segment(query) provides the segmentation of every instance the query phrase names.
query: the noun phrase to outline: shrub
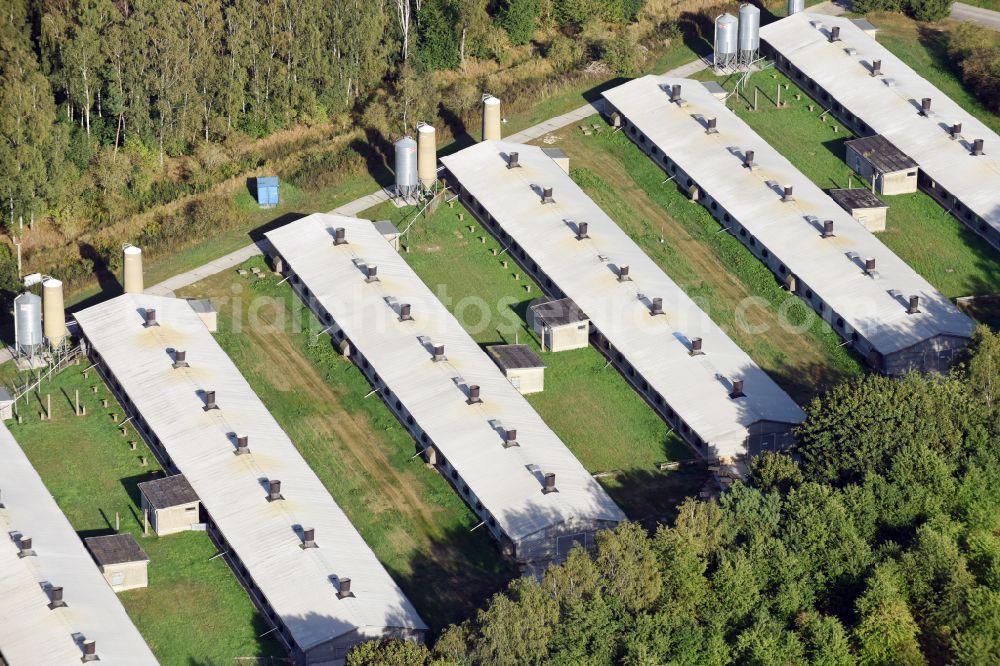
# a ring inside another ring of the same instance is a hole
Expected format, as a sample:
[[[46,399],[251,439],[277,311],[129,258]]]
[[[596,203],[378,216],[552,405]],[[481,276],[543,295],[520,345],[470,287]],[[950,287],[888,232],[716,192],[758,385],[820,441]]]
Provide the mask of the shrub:
[[[634,76],[639,73],[642,55],[636,42],[626,37],[618,37],[610,40],[604,45],[603,61],[617,74],[621,76]]]
[[[524,45],[530,41],[537,25],[541,9],[541,0],[505,0],[499,16],[499,23],[508,34],[512,43],[516,45]]]
[[[954,0],[909,0],[908,7],[908,13],[916,19],[920,21],[937,21],[946,18],[950,13],[952,6]]]

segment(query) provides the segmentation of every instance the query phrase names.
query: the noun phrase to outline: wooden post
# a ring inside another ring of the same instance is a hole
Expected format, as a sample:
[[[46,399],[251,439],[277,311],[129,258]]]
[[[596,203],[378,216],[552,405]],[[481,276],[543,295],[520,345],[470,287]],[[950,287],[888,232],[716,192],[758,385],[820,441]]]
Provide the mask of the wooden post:
[[[143,535],[148,537],[149,527],[149,523],[148,508],[143,508]]]
[[[116,511],[115,514],[115,528],[116,532],[120,532],[120,515],[118,511]]]
[[[76,389],[75,390],[75,415],[80,416],[79,392],[79,391],[80,390]]]
[[[51,405],[51,394],[46,394],[47,399],[46,416],[46,420],[51,420],[52,416]]]
[[[758,109],[758,94],[759,88],[755,86],[754,91],[753,111],[757,111]]]
[[[777,98],[776,107],[779,108],[781,107],[781,90],[782,88],[780,84],[779,84],[777,88]]]

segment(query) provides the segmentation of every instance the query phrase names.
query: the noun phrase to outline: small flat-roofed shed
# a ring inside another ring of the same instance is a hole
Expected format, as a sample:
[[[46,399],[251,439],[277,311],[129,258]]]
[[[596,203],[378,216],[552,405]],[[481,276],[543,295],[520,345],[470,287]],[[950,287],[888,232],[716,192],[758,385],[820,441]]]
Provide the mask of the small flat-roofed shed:
[[[854,188],[850,189],[832,189],[828,192],[832,199],[855,219],[871,232],[880,232],[885,230],[888,205],[880,199],[872,192],[865,188]]]
[[[615,526],[626,516],[448,310],[367,220],[318,212],[267,233],[273,251],[281,255],[291,284],[327,328],[337,344],[349,343],[351,357],[395,415],[415,438],[415,450],[437,467],[501,545],[501,551],[519,561],[545,563],[566,555],[575,542],[592,547],[597,531]],[[563,173],[548,157],[543,156],[553,170]]]
[[[516,344],[487,346],[487,351],[491,357],[514,387],[523,395],[544,391],[544,373],[545,365],[535,352],[528,345]]]
[[[869,182],[873,182],[877,191],[884,195],[892,195],[917,192],[917,163],[881,135],[874,135],[845,142],[846,163]]]
[[[104,577],[115,592],[120,592],[131,589],[144,588],[148,586],[148,566],[149,558],[131,533],[121,533],[109,535],[85,538],[85,543]]]
[[[666,77],[644,76],[604,93],[607,103],[623,115],[626,134],[683,187],[699,190],[698,199],[721,224],[772,270],[780,281],[795,292],[880,372],[894,376],[910,370],[945,371],[968,343],[975,324],[936,289],[841,208],[818,187],[696,81]],[[668,99],[671,86],[681,84],[686,105],[683,109]],[[715,132],[707,132],[706,122],[710,118],[717,119]]]
[[[792,427],[805,416],[793,400],[694,303],[576,183],[533,146],[491,141],[483,142],[443,158],[450,184],[467,206],[553,298],[570,298],[590,317],[595,345],[610,359],[636,389],[700,456],[741,467],[750,451],[790,445]],[[507,169],[510,153],[519,151],[520,167]],[[542,192],[551,187],[552,203],[543,203]]]
[[[548,298],[529,306],[527,314],[527,323],[541,339],[543,351],[556,352],[587,347],[589,343],[589,319],[570,298],[557,299]]]
[[[124,294],[75,313],[88,356],[131,417],[135,428],[148,442],[169,472],[183,474],[202,502],[208,532],[243,583],[297,664],[336,662],[356,643],[389,636],[420,641],[427,626],[233,363],[185,300],[142,294]],[[184,365],[177,363],[177,352],[185,351]]]
[[[154,666],[157,661],[62,512],[6,426],[0,424],[0,583],[0,654],[9,666],[63,666],[80,663],[91,649],[101,664],[123,666]]]
[[[1000,250],[1000,156],[1000,136],[923,77],[848,18],[800,12],[760,28],[761,52],[773,58],[778,68],[861,137],[878,133],[919,164],[918,186],[960,220]],[[840,28],[837,40],[832,39],[832,28]]]
[[[150,524],[158,536],[162,536],[190,530],[192,525],[199,522],[199,511],[200,501],[195,491],[183,475],[178,474],[137,484],[141,498],[142,509],[149,517]]]

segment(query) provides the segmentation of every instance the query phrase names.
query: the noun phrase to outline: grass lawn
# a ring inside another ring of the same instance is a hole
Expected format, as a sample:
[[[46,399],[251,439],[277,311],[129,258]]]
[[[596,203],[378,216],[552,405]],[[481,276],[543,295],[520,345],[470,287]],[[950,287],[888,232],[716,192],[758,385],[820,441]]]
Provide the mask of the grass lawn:
[[[976,234],[958,220],[951,216],[926,194],[918,193],[882,197],[889,206],[886,231],[876,234],[887,246],[948,297],[1000,293],[1000,255]],[[824,189],[868,185],[844,163],[844,141],[854,137],[841,124],[828,116],[826,123],[818,119],[820,108],[783,75],[773,70],[755,73],[739,101],[730,100],[730,108],[815,183]],[[778,84],[790,86],[783,93],[783,100],[790,105],[778,110],[774,104],[776,88]],[[753,87],[760,87],[758,111],[750,111]],[[801,100],[796,100],[794,94],[801,94]],[[834,133],[831,126],[837,126],[838,132]],[[814,111],[807,110],[813,104]]]
[[[795,399],[802,404],[823,389],[847,377],[862,372],[861,364],[844,348],[835,332],[795,296],[787,293],[778,284],[770,271],[734,237],[720,232],[720,226],[703,207],[691,204],[673,183],[664,184],[663,172],[621,132],[613,134],[607,129],[588,137],[568,127],[558,135],[556,144],[570,155],[571,175],[584,190],[739,345]],[[812,322],[804,333],[791,332],[782,322]],[[585,122],[604,124],[597,115]]]
[[[116,513],[120,516],[122,531],[133,533],[149,556],[149,588],[124,592],[118,596],[161,664],[183,666],[194,664],[232,664],[237,657],[284,656],[284,651],[275,640],[257,638],[269,628],[223,559],[208,560],[217,552],[206,533],[188,532],[159,538],[152,534],[143,538],[137,483],[156,477],[161,470],[143,442],[132,432],[124,438],[107,415],[122,412],[93,370],[86,379],[81,372],[87,366],[82,359],[80,366],[71,366],[31,396],[30,405],[19,404],[24,424],[11,423],[9,427],[70,522],[82,537],[113,533]],[[46,394],[52,395],[52,421],[40,421],[39,415]],[[76,389],[89,415],[77,418],[73,413],[73,400]],[[1,366],[5,381],[13,385],[13,363]],[[139,465],[141,454],[150,462],[146,468]],[[100,407],[102,397],[110,400],[108,409]],[[138,449],[131,451],[127,442],[135,441]],[[99,387],[97,395],[90,391],[94,385]]]
[[[486,530],[470,531],[479,521],[442,477],[413,456],[416,447],[411,437],[377,396],[367,397],[371,387],[357,368],[334,351],[328,336],[314,333],[323,329],[287,284],[279,284],[259,256],[243,265],[264,268],[264,276],[251,282],[229,270],[184,289],[183,296],[211,297],[219,311],[219,342],[367,542],[434,631],[472,615],[477,607],[518,574],[515,567],[503,560]]]
[[[483,345],[516,341],[532,346],[546,362],[545,391],[525,397],[590,472],[617,472],[599,479],[629,517],[636,520],[657,519],[671,515],[675,505],[686,496],[696,493],[704,479],[701,469],[662,473],[657,468],[659,462],[692,459],[692,453],[618,373],[595,348],[541,354],[538,340],[525,324],[526,310],[533,299],[543,296],[539,286],[504,255],[492,256],[502,248],[457,201],[453,208],[442,206],[428,218],[420,218],[407,233],[403,257],[479,344]],[[403,227],[413,218],[413,208],[399,209],[387,204],[362,214],[373,219],[390,219]]]

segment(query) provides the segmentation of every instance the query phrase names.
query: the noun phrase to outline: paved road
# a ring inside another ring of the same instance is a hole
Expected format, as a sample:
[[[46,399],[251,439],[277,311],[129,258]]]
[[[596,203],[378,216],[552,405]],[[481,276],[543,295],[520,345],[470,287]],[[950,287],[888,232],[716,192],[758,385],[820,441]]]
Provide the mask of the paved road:
[[[257,243],[253,243],[189,271],[174,276],[160,283],[147,288],[145,293],[163,296],[173,296],[175,291],[228,269],[233,269],[250,257],[261,254],[266,247],[266,239]],[[508,136],[504,140],[523,143],[540,138],[552,132],[597,113],[600,109],[602,101],[598,100]],[[352,216],[391,199],[389,191],[383,189],[338,207],[330,212]],[[705,68],[708,63],[699,59],[669,71],[667,74],[674,76],[689,76]]]
[[[950,18],[955,20],[972,22],[1000,32],[1000,12],[985,9],[962,3],[955,3],[952,8]]]

